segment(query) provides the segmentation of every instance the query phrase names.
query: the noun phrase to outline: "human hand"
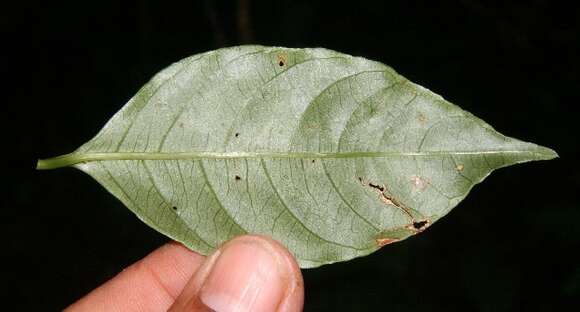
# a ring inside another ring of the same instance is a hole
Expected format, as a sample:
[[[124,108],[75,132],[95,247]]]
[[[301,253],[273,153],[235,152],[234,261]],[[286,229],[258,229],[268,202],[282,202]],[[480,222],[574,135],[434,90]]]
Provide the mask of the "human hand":
[[[279,243],[268,237],[255,235],[246,235],[232,239],[206,258],[191,251],[180,244],[173,242],[159,248],[141,260],[130,266],[113,278],[70,306],[64,311],[216,311],[220,312],[235,311],[274,311],[287,312],[302,311],[304,293],[302,276],[297,263],[289,251]]]

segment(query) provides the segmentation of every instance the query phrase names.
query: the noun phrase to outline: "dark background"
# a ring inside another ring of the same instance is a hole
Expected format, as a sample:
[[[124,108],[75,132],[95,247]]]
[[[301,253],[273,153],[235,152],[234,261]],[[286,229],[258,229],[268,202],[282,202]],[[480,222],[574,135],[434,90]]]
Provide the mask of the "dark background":
[[[130,211],[89,177],[77,170],[34,171],[35,159],[71,152],[94,135],[154,73],[183,57],[221,47],[249,43],[295,47],[324,47],[384,62],[414,82],[427,87],[490,123],[504,134],[550,147],[560,153],[560,159],[515,166],[497,171],[475,189],[454,211],[421,235],[387,247],[365,258],[304,271],[306,290],[306,311],[482,311],[553,310],[558,305],[574,311],[580,302],[580,211],[577,198],[580,184],[578,161],[579,50],[580,10],[570,3],[544,0],[483,2],[478,0],[430,1],[353,1],[347,5],[334,1],[315,3],[311,1],[192,1],[186,4],[173,1],[100,1],[20,3],[15,7],[2,7],[0,15],[1,46],[3,183],[1,200],[2,257],[10,263],[2,266],[3,305],[14,303],[21,310],[60,310],[168,240],[139,221]]]

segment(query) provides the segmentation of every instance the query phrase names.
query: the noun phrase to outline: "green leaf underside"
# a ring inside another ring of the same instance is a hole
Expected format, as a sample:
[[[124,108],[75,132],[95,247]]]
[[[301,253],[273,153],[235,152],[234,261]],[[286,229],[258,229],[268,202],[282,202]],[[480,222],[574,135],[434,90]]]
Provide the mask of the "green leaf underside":
[[[423,231],[457,205],[473,187],[495,169],[517,163],[558,157],[551,149],[504,136],[482,121],[426,89],[410,82],[383,64],[324,49],[295,49],[255,46],[240,46],[213,51],[189,57],[164,69],[149,82],[116,114],[94,138],[70,154],[39,161],[38,169],[50,169],[72,165],[92,176],[148,225],[202,254],[207,254],[225,241],[245,233],[265,234],[279,240],[293,252],[302,267],[314,267],[368,254],[383,246]]]

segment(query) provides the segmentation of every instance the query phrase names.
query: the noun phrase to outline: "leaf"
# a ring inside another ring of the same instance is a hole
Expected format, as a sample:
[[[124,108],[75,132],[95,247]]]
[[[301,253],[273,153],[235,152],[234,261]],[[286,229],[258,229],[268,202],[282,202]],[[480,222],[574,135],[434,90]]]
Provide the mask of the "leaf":
[[[149,82],[114,116],[96,136],[73,153],[38,162],[39,169],[73,166],[91,175],[149,226],[203,254],[207,254],[224,241],[245,233],[266,234],[284,243],[298,259],[302,267],[314,267],[368,254],[389,243],[396,242],[423,231],[457,205],[472,188],[495,169],[522,162],[554,158],[558,155],[550,149],[501,135],[486,123],[424,88],[412,83],[384,64],[323,49],[295,49],[255,46],[242,46],[213,51],[189,57],[164,69]]]

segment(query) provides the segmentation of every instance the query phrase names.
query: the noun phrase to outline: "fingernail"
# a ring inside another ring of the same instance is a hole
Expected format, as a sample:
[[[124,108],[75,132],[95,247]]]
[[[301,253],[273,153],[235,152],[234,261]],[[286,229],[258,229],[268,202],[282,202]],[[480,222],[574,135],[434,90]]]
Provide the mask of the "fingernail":
[[[284,275],[277,257],[265,246],[258,242],[242,242],[225,247],[211,271],[200,292],[200,298],[203,303],[216,312],[244,311],[275,311],[281,301],[285,291]]]

